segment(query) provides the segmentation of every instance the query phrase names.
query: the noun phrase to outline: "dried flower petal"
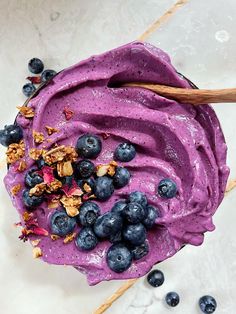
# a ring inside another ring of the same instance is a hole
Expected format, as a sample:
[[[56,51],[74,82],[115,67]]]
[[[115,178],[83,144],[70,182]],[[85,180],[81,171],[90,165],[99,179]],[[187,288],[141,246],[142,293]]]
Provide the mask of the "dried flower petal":
[[[41,76],[29,76],[25,79],[27,79],[34,84],[40,84],[41,82]]]
[[[21,158],[24,157],[25,153],[25,145],[23,141],[23,140],[18,143],[14,143],[9,145],[6,153],[7,157],[7,163],[11,164],[16,162],[17,161]]]
[[[54,173],[53,174],[54,169],[51,167],[47,166],[43,166],[42,168],[42,172],[44,181],[44,183],[49,184],[55,180]]]
[[[42,256],[42,254],[43,256],[42,251],[40,247],[34,247],[33,250],[33,258],[38,258]]]
[[[110,137],[110,134],[105,132],[104,132],[102,133],[101,134],[102,138],[105,140]]]
[[[40,132],[35,132],[37,131],[33,130],[33,138],[35,143],[38,144],[42,143],[44,140],[44,134]]]
[[[72,196],[80,196],[84,193],[83,192],[78,185],[77,185],[75,180],[73,178],[71,186],[65,185],[62,187],[62,191],[66,194],[67,197]]]
[[[18,184],[14,186],[11,188],[11,194],[14,196],[18,194],[21,189],[21,184]]]
[[[65,106],[67,107],[64,107],[63,113],[64,113],[66,120],[70,120],[74,114],[75,113],[68,108],[70,107]]]
[[[55,128],[49,126],[45,126],[45,128],[49,136],[53,134],[54,133],[58,132],[59,130]]]
[[[63,241],[64,244],[70,243],[72,241],[74,241],[72,240],[76,237],[76,233],[75,232],[67,235],[66,236]]]
[[[49,233],[48,232],[46,229],[39,227],[32,227],[32,230],[33,234],[45,236],[48,236]]]
[[[34,111],[31,107],[25,106],[17,106],[17,109],[19,109],[19,112],[26,118],[33,118],[34,116]]]

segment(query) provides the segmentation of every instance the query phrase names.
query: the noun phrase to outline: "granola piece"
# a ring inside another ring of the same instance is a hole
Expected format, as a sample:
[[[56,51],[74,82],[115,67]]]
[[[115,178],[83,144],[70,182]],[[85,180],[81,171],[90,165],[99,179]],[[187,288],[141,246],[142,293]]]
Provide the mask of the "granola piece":
[[[22,216],[23,220],[26,222],[32,219],[33,219],[34,215],[32,212],[30,213],[27,211],[25,211]]]
[[[53,134],[54,133],[58,132],[59,130],[55,128],[49,126],[45,126],[45,128],[49,136]]]
[[[74,241],[72,240],[76,237],[76,233],[75,232],[67,235],[66,236],[63,241],[64,244],[70,243],[72,241]]]
[[[48,208],[50,209],[54,209],[58,207],[59,207],[60,202],[59,198],[53,198],[55,199],[51,199],[48,203]]]
[[[47,186],[46,185],[43,181],[42,183],[37,184],[32,188],[30,189],[29,194],[31,196],[41,196],[45,191]]]
[[[56,179],[55,180],[47,184],[46,188],[46,192],[49,193],[55,192],[56,191],[60,188],[62,187],[62,182]]]
[[[32,148],[29,150],[29,154],[30,158],[34,160],[38,160],[42,155],[44,151],[45,150],[40,149]]]
[[[21,184],[18,184],[14,186],[11,188],[11,194],[14,196],[18,194],[21,189]]]
[[[64,161],[66,162],[61,161],[63,162],[58,162],[57,165],[57,170],[58,174],[60,177],[71,176],[73,173],[73,169],[71,161]]]
[[[33,118],[35,114],[33,109],[31,107],[25,106],[17,106],[17,109],[19,109],[19,112],[26,118]]]
[[[41,240],[42,239],[34,239],[36,240],[31,240],[31,244],[35,247],[37,247]]]
[[[66,161],[72,161],[70,162],[76,161],[76,160],[78,156],[76,152],[74,147],[61,145],[61,146],[56,147],[48,151],[43,153],[43,158],[47,164],[51,165],[52,164],[57,162]]]
[[[42,143],[44,140],[44,134],[40,132],[35,132],[37,131],[33,130],[33,138],[35,143],[38,144]]]
[[[25,160],[21,160],[19,163],[17,170],[20,172],[23,172],[25,169],[26,171],[27,165]]]
[[[96,168],[96,173],[98,177],[101,177],[107,174],[111,175],[109,176],[114,176],[116,170],[117,164],[117,162],[113,161],[112,161],[108,164],[102,165],[98,165]]]
[[[50,235],[50,236],[53,241],[60,239],[60,236],[53,234]]]
[[[14,143],[9,145],[6,153],[7,157],[7,163],[12,164],[19,160],[20,159],[24,157],[25,153],[25,145],[23,140],[22,140],[18,143]]]
[[[42,254],[43,256],[42,251],[40,247],[34,247],[33,250],[33,258],[38,258],[42,256]]]
[[[68,197],[65,195],[64,194],[60,200],[60,201],[63,205],[67,212],[68,216],[73,217],[79,214],[79,210],[78,210],[82,202],[80,196],[70,196]]]
[[[83,186],[83,188],[86,193],[90,193],[92,190],[92,189],[88,183],[85,183]]]

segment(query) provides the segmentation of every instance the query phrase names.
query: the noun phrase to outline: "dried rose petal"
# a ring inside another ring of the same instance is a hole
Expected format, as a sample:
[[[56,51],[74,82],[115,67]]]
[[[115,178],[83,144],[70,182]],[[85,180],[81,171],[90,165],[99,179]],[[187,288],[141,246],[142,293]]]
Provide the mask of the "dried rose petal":
[[[101,134],[102,138],[105,140],[110,137],[110,134],[105,132],[104,132],[102,133]]]
[[[34,84],[40,84],[41,82],[41,76],[29,76],[25,79],[27,79]]]
[[[70,120],[74,114],[75,113],[68,108],[70,107],[65,106],[67,107],[64,107],[63,113],[64,113],[66,120]]]
[[[32,230],[33,234],[45,236],[48,236],[48,231],[46,229],[39,227],[33,227]]]
[[[55,180],[54,174],[53,171],[54,169],[53,168],[48,166],[44,166],[42,169],[43,176],[44,182],[44,183],[49,184]]]

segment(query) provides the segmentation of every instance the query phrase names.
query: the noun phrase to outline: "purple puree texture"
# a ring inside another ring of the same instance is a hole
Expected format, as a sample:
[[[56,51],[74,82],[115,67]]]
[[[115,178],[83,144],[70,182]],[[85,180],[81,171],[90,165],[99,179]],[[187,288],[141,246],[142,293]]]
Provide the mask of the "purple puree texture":
[[[136,146],[137,155],[131,162],[123,163],[132,176],[129,184],[123,188],[115,191],[109,200],[100,204],[103,213],[110,210],[115,201],[125,198],[130,192],[138,190],[146,194],[149,202],[160,209],[161,217],[156,220],[156,225],[148,234],[150,253],[140,260],[134,261],[129,269],[119,275],[108,268],[106,261],[106,252],[111,244],[107,241],[100,242],[96,248],[89,252],[80,252],[76,247],[74,241],[63,245],[63,239],[52,241],[50,237],[41,237],[40,247],[43,253],[42,259],[51,264],[71,265],[86,274],[89,284],[93,285],[105,280],[133,278],[142,276],[148,272],[153,265],[172,256],[185,244],[200,245],[204,238],[204,232],[214,230],[212,217],[223,198],[229,170],[226,164],[226,154],[227,148],[219,122],[212,108],[208,105],[194,107],[188,104],[184,105],[157,95],[150,91],[138,88],[115,88],[113,83],[133,81],[153,82],[180,87],[191,88],[188,82],[178,74],[171,64],[168,55],[159,49],[147,43],[134,42],[90,58],[60,72],[28,105],[36,110],[34,120],[28,120],[21,116],[17,117],[17,123],[22,126],[26,145],[27,165],[33,166],[34,161],[28,157],[27,152],[29,148],[35,147],[32,136],[32,130],[43,132],[46,138],[45,126],[55,127],[60,131],[50,136],[52,142],[45,142],[36,147],[40,148],[45,144],[48,150],[54,143],[74,146],[78,137],[85,133],[93,133],[99,135],[105,132],[110,134],[109,138],[103,141],[103,150],[94,163],[107,163],[113,159],[113,152],[119,143],[129,141]],[[160,198],[156,192],[158,182],[164,178],[170,178],[175,181],[178,187],[177,197],[170,199]],[[25,173],[16,173],[13,164],[5,178],[5,184],[8,191],[18,183],[24,184]],[[50,211],[44,202],[36,211],[40,226],[49,230],[49,221]],[[26,210],[20,193],[11,198],[20,215]],[[75,113],[70,121],[66,120],[62,110],[66,105]]]

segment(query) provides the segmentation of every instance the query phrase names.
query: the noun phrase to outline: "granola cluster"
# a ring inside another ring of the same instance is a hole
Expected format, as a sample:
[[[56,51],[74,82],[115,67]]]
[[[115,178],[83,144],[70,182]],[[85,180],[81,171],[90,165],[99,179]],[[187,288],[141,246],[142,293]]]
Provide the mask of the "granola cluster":
[[[19,143],[14,143],[9,145],[7,150],[6,152],[7,158],[7,162],[8,164],[12,164],[19,160],[25,156],[25,145],[22,139]]]

